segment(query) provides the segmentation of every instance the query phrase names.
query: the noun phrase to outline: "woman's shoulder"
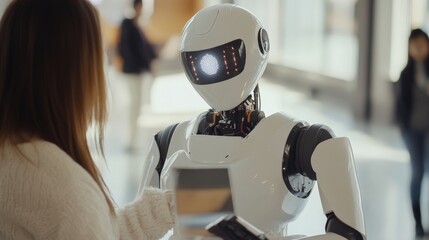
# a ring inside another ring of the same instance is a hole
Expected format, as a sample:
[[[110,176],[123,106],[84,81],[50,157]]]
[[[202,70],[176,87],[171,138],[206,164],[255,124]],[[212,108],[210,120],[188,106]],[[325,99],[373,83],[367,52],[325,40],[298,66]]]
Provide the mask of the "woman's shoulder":
[[[56,145],[50,142],[42,140],[33,140],[33,141],[22,143],[14,146],[6,144],[0,148],[0,169],[7,171],[11,169],[16,169],[16,177],[32,181],[46,179],[60,186],[64,186],[66,184],[70,185],[71,180],[81,179],[91,183],[92,179],[88,173],[69,156],[69,155]],[[27,179],[33,177],[33,179]]]
[[[38,139],[27,142],[21,143],[16,145],[16,149],[26,158],[34,163],[39,163],[43,160],[49,160],[47,161],[58,160],[69,160],[73,161],[68,154],[67,154],[59,147],[53,143],[43,140]]]
[[[38,140],[20,144],[15,146],[0,146],[0,215],[6,216],[5,221],[13,222],[17,225],[27,224],[24,228],[36,236],[44,234],[50,231],[58,231],[65,236],[71,236],[70,234],[79,234],[75,231],[91,230],[91,227],[83,227],[83,224],[87,224],[89,219],[94,221],[95,226],[98,221],[109,227],[111,225],[108,213],[109,209],[102,193],[98,186],[91,176],[66,153],[54,143]],[[40,229],[40,226],[46,226],[47,229]],[[110,229],[104,229],[106,235]]]
[[[405,81],[410,78],[411,78],[414,73],[414,64],[407,64],[402,70],[400,73],[399,81]]]
[[[80,196],[84,195],[81,191],[85,191],[87,195],[98,198],[103,199],[103,195],[97,184],[85,169],[78,164],[65,152],[55,144],[41,140],[37,140],[29,142],[23,143],[14,146],[0,146],[0,195],[1,197],[3,190],[12,194],[16,197],[25,196],[29,201],[33,197],[46,200],[47,202],[58,201],[66,196],[75,195]],[[37,191],[29,191],[29,189],[40,189]],[[2,198],[0,197],[0,204]]]
[[[73,165],[74,161],[70,156],[59,147],[53,143],[44,140],[37,139],[26,142],[20,143],[16,145],[4,145],[1,150],[3,154],[2,158],[6,158],[6,160],[11,161],[27,164],[32,164],[35,168],[39,168],[40,170],[52,168],[56,168],[57,165]]]
[[[134,25],[133,20],[130,18],[124,18],[121,23],[121,28],[125,28],[123,27],[127,28],[135,26]]]

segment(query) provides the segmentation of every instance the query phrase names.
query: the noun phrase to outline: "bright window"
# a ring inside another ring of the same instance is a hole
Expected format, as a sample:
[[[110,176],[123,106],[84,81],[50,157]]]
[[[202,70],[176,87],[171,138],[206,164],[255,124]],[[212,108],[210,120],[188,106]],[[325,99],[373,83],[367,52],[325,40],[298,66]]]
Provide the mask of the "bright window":
[[[355,10],[356,0],[281,0],[253,1],[239,0],[234,2],[248,9],[256,15],[267,29],[272,43],[270,61],[279,64],[289,67],[305,71],[313,72],[349,81],[355,80],[357,75],[358,59],[358,42],[356,32]]]

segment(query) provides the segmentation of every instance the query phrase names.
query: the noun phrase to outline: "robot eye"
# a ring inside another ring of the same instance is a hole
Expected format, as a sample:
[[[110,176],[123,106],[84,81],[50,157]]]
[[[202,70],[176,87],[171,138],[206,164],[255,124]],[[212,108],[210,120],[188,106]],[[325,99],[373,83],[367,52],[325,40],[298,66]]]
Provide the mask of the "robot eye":
[[[213,55],[206,53],[202,58],[200,62],[200,66],[203,72],[207,74],[208,75],[213,75],[217,73],[219,68],[219,64],[217,59]]]

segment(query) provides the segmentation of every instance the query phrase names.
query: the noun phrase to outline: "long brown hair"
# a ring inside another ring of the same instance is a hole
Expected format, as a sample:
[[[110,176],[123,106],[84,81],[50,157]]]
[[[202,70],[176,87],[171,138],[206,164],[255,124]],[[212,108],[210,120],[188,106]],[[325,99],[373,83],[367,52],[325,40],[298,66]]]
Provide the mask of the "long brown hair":
[[[88,144],[87,131],[92,123],[96,125],[97,150],[103,155],[103,133],[106,114],[106,87],[103,66],[103,50],[98,12],[87,0],[14,0],[7,8],[0,23],[0,145],[9,142],[15,145],[35,137],[54,143],[69,155],[91,175],[103,192],[111,210],[114,214],[113,205],[102,177],[91,156]]]

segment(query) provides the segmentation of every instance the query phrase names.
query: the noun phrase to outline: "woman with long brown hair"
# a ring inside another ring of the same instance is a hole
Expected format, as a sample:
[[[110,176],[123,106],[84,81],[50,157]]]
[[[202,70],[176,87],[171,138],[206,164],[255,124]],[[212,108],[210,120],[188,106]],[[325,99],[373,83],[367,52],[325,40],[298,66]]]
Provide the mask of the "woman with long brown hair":
[[[115,209],[101,175],[94,162],[88,146],[87,131],[92,124],[96,125],[96,132],[99,153],[103,153],[103,129],[106,116],[106,86],[103,68],[103,49],[98,14],[93,6],[86,0],[14,0],[7,8],[0,23],[0,239],[159,239],[174,223],[171,207],[171,194],[148,188],[136,201],[122,209]]]

